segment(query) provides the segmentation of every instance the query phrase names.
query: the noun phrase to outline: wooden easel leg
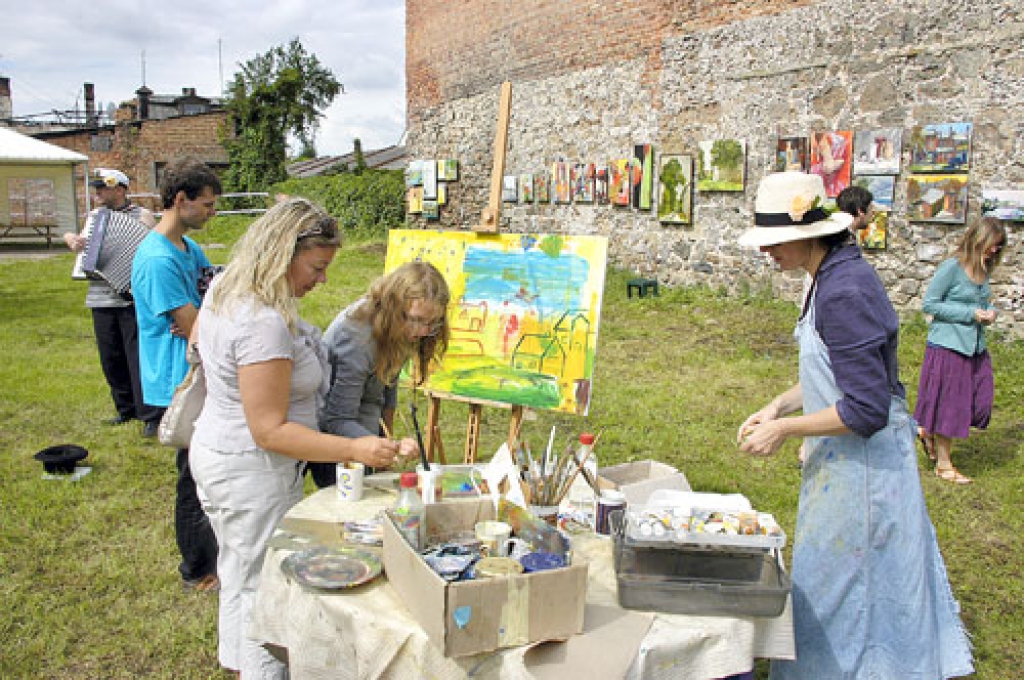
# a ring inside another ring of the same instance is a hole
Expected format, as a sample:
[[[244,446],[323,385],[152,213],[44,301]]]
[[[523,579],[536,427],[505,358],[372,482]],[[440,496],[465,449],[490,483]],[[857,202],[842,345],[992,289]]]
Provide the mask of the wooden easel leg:
[[[435,432],[438,428],[440,405],[440,398],[430,395],[429,397],[428,412],[426,426],[426,431],[427,435],[425,445],[426,449],[425,453],[428,461],[433,462],[435,459],[434,455],[435,445]],[[440,463],[444,464],[443,453],[442,451]]]
[[[444,450],[443,441],[441,437],[440,428],[435,426],[433,430],[432,443],[433,450],[436,452],[436,459],[442,466],[447,464]]]
[[[524,414],[524,407],[513,404],[511,411],[509,433],[507,443],[509,451],[513,456],[520,436]]]
[[[464,462],[468,464],[475,463],[480,434],[480,429],[482,417],[482,405],[478,404],[470,404],[467,428],[466,447],[464,457]]]

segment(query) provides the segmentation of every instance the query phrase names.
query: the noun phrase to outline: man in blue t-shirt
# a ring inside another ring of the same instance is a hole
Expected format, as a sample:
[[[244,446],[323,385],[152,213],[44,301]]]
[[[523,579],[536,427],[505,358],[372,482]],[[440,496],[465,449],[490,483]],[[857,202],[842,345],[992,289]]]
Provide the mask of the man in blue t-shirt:
[[[186,356],[188,341],[201,301],[198,285],[201,268],[211,265],[196,242],[186,236],[187,231],[200,229],[216,213],[215,202],[222,189],[219,179],[207,165],[192,159],[183,159],[167,165],[160,181],[160,192],[164,210],[160,221],[140,244],[133,259],[132,288],[136,309],[141,379],[145,404],[158,408],[158,416],[144,424],[144,436],[155,436],[159,420],[188,369]],[[186,588],[213,590],[218,586],[216,574],[217,542],[207,517],[200,504],[188,464],[188,449],[179,449],[176,460],[178,473],[175,513],[176,539],[183,559],[179,568]]]

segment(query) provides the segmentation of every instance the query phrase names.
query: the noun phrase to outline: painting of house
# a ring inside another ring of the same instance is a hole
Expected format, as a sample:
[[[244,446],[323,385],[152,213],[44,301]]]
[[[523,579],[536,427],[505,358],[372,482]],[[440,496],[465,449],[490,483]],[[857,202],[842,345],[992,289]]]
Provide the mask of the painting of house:
[[[807,155],[807,139],[803,137],[787,137],[777,139],[775,171],[780,172],[788,171],[805,172],[808,166]]]
[[[912,221],[924,221],[962,224],[965,220],[967,205],[967,181],[965,175],[911,175],[908,180],[907,193],[908,219]]]
[[[812,133],[810,147],[810,164],[809,173],[821,175],[825,188],[827,197],[834,198],[844,189],[850,185],[852,173],[852,151],[853,135],[852,131],[827,131]]]
[[[860,175],[864,174],[875,175],[898,175],[900,171],[900,163],[902,130],[895,128],[856,131],[854,138],[854,173]]]
[[[660,222],[666,224],[691,224],[692,204],[692,176],[693,166],[692,159],[689,155],[667,154],[662,154],[659,159],[659,184],[658,217]]]
[[[391,271],[407,261],[428,261],[442,272],[450,288],[452,301],[447,311],[452,334],[443,365],[432,374],[425,388],[436,394],[586,415],[589,409],[607,256],[606,237],[545,234],[478,234],[474,232],[421,230],[391,230],[384,270]]]
[[[1008,221],[1024,221],[1024,190],[1004,190],[982,189],[982,216],[989,216]]]
[[[742,192],[745,184],[745,157],[746,145],[745,140],[729,139],[720,139],[699,142],[697,190],[703,192],[715,191],[734,192]]]
[[[910,151],[909,171],[916,173],[932,172],[937,173],[967,173],[969,169],[972,128],[972,123],[947,123],[918,126],[914,127],[911,132],[908,144]]]

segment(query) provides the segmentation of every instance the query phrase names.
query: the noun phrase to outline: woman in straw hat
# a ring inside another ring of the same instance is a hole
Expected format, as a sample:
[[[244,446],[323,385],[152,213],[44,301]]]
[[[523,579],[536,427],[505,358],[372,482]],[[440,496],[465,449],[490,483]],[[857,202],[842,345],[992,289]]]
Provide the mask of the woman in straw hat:
[[[739,243],[766,251],[782,270],[805,270],[813,279],[795,334],[800,347],[799,382],[744,421],[737,436],[741,450],[756,455],[773,455],[788,437],[805,437],[807,449],[793,552],[792,595],[797,659],[772,663],[772,678],[949,678],[973,673],[970,649],[949,584],[921,490],[914,445],[914,423],[908,414],[897,366],[898,319],[880,280],[852,240],[850,215],[823,211],[824,187],[819,176],[800,173],[776,173],[761,180],[755,202],[755,226],[741,236]]]

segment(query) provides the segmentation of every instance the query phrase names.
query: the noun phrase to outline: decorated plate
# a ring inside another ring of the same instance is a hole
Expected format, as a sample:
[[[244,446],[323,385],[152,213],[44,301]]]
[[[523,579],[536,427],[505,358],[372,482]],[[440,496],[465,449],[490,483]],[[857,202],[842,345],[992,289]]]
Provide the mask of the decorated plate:
[[[370,581],[381,573],[381,561],[379,557],[369,552],[352,548],[329,548],[320,546],[295,553],[282,560],[282,569],[300,583],[311,587],[323,589],[336,589],[351,588]]]

